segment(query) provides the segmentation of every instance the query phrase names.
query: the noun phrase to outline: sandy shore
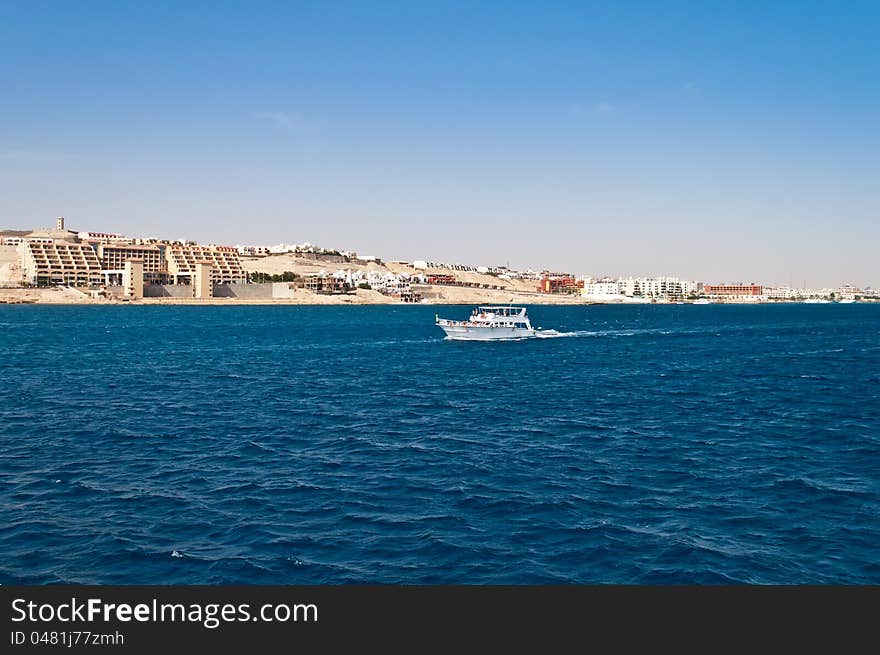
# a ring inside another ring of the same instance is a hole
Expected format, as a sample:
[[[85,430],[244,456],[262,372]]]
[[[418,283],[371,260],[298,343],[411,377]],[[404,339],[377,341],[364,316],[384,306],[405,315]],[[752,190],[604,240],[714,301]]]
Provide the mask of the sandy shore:
[[[64,288],[52,288],[34,289],[0,289],[0,303],[11,303],[98,305],[124,304],[153,305],[404,305],[409,304],[370,290],[357,290],[354,294],[338,295],[324,295],[298,289],[292,298],[278,299],[258,299],[222,298],[202,299],[163,297],[128,300],[113,298],[94,299],[75,290]],[[423,304],[439,305],[462,304],[468,305],[510,303],[535,305],[540,304],[588,304],[576,296],[477,289],[459,287],[425,286],[427,296]]]
[[[608,304],[626,306],[646,306],[641,303],[635,305],[589,301],[574,295],[477,289],[457,287],[435,286],[426,287],[431,295],[420,304],[406,303],[370,290],[359,290],[349,295],[322,295],[299,289],[292,298],[276,299],[263,299],[219,298],[206,299],[159,297],[130,300],[118,298],[104,298],[94,299],[75,290],[66,288],[18,289],[0,289],[0,304],[91,305],[301,305],[391,305],[400,306],[512,304],[523,305],[575,305]],[[761,301],[744,303],[749,305],[768,304],[796,304],[800,301]],[[715,304],[744,304],[736,301],[716,301]],[[862,301],[862,304],[880,304],[876,301]],[[670,303],[656,303],[662,305]]]

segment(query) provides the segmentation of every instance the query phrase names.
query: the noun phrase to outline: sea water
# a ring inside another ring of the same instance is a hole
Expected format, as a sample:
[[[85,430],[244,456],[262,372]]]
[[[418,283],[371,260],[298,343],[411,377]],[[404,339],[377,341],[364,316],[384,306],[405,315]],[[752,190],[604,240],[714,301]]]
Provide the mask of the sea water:
[[[880,583],[880,305],[707,305],[529,307],[533,324],[559,333],[547,338],[510,342],[449,342],[433,324],[434,314],[465,319],[470,307],[384,306],[0,306],[0,583],[295,584],[332,583]]]

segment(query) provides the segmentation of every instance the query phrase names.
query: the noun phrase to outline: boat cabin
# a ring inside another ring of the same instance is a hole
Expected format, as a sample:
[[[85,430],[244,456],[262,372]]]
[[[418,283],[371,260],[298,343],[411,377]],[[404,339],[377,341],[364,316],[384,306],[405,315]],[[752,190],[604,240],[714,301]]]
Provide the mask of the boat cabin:
[[[473,310],[473,315],[485,318],[496,317],[521,317],[526,315],[526,307],[502,306],[481,306]]]

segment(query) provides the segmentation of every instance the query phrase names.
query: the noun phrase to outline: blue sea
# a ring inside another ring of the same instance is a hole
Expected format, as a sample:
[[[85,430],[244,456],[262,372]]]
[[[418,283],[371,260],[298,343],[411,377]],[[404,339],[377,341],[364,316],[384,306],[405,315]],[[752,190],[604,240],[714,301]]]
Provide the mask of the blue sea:
[[[534,324],[562,332],[559,337],[500,343],[447,341],[433,324],[434,314],[464,319],[470,307],[394,306],[0,306],[0,583],[286,584],[357,583],[697,583],[880,583],[880,305],[706,305],[529,307]]]

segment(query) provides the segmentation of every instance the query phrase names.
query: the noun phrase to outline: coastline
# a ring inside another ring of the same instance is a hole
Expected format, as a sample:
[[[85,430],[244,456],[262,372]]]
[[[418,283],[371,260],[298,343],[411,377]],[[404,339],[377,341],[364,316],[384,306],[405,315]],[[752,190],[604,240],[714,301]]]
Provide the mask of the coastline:
[[[397,306],[506,304],[510,303],[536,305],[594,305],[578,296],[563,294],[556,295],[515,291],[486,290],[450,287],[438,287],[429,289],[430,296],[420,303],[409,303],[369,290],[358,289],[354,293],[327,295],[299,289],[291,297],[285,298],[252,298],[218,297],[207,299],[172,297],[148,297],[137,299],[124,299],[119,297],[93,298],[73,289],[57,287],[44,288],[0,289],[0,304],[81,305],[201,305],[213,306],[234,305],[388,305]]]
[[[408,306],[483,305],[494,304],[587,306],[592,305],[623,306],[657,306],[694,303],[690,300],[682,303],[658,302],[649,303],[605,302],[569,294],[548,294],[507,290],[489,290],[438,286],[429,289],[429,296],[419,303],[403,302],[393,297],[381,294],[375,291],[359,289],[349,294],[326,295],[298,289],[291,298],[253,298],[219,297],[206,299],[179,297],[148,297],[137,299],[114,297],[93,298],[73,289],[60,287],[46,288],[36,288],[0,289],[0,305],[34,304],[39,305],[115,306],[122,305],[141,306],[180,305],[205,306],[260,305],[329,305],[359,305]],[[793,300],[746,301],[718,300],[707,304],[716,305],[777,305],[804,304],[803,301]],[[878,304],[872,301],[861,301],[855,304]]]
[[[21,274],[15,249],[0,245],[4,258],[0,257],[0,304],[89,305],[299,305],[481,305],[514,303],[520,305],[588,305],[675,304],[669,300],[623,300],[620,295],[607,300],[596,294],[587,295],[559,292],[548,293],[538,289],[535,280],[519,277],[510,277],[436,265],[421,270],[402,262],[382,262],[328,261],[292,254],[259,257],[241,256],[241,265],[251,279],[257,275],[257,281],[248,284],[228,283],[215,285],[212,298],[192,298],[192,287],[169,284],[143,287],[144,298],[124,298],[122,286],[85,289],[70,287],[19,287]],[[355,288],[343,293],[325,293],[304,288],[303,280],[330,275],[334,269],[339,272],[385,276],[401,276],[406,280],[422,272],[421,281],[406,283],[410,301],[406,302],[398,295],[387,295],[371,288]],[[711,304],[795,304],[806,301],[800,298],[766,298],[721,297],[713,297]],[[282,276],[297,283],[277,282]],[[685,300],[681,304],[693,304],[693,300]],[[701,299],[697,304],[710,304]],[[861,300],[866,303],[877,301]]]

